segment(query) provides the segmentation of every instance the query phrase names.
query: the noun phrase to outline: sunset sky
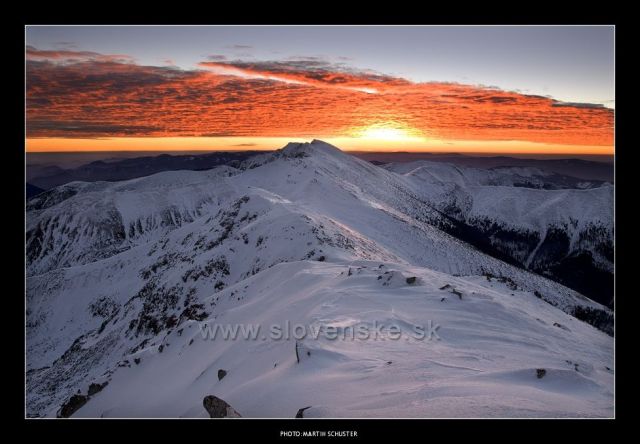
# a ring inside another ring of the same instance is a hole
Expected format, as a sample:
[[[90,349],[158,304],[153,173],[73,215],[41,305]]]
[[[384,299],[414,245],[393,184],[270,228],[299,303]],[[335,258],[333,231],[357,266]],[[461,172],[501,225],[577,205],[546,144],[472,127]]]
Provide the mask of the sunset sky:
[[[27,151],[31,151],[276,149],[291,140],[323,139],[347,150],[460,152],[613,154],[614,146],[614,27],[429,27],[221,26],[165,27],[27,26],[26,31],[26,123]]]

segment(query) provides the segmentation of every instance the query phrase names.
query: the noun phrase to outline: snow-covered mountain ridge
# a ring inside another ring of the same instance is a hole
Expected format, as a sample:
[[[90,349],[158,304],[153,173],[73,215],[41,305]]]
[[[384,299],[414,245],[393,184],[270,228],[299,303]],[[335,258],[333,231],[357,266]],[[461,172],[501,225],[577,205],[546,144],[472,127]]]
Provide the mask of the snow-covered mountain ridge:
[[[604,304],[612,306],[613,292],[613,212],[614,186],[605,183],[598,186],[578,188],[575,183],[566,189],[567,179],[531,168],[502,168],[486,170],[462,167],[444,163],[421,161],[402,164],[391,164],[384,167],[410,179],[417,194],[436,209],[461,224],[462,228],[456,227],[459,237],[474,243],[474,237],[482,236],[476,246],[483,248],[483,243],[488,244],[484,251],[493,250],[521,266],[549,277],[571,287]]]
[[[557,283],[496,259],[442,230],[454,223],[409,176],[390,171],[352,157],[321,141],[288,145],[283,150],[249,159],[238,169],[220,167],[207,171],[175,171],[117,183],[71,183],[36,196],[27,205],[27,402],[29,415],[52,415],[77,389],[85,393],[90,383],[110,383],[77,412],[77,416],[202,416],[202,396],[218,393],[246,416],[285,416],[313,381],[312,375],[325,370],[355,385],[340,398],[329,377],[315,393],[318,416],[425,416],[474,416],[456,401],[445,409],[444,401],[428,406],[427,375],[443,383],[439,391],[485,405],[479,415],[501,415],[512,409],[512,415],[544,416],[542,406],[552,401],[556,413],[569,416],[610,415],[612,338],[579,320],[575,315],[612,334],[612,311]],[[286,341],[262,344],[200,341],[195,334],[199,321],[270,322],[294,321],[329,324],[344,321],[351,311],[351,323],[380,321],[410,324],[440,312],[444,334],[448,321],[451,335],[439,343],[393,348],[390,344],[368,343],[361,353],[346,344],[307,343],[313,352],[306,372],[290,361],[291,344]],[[377,390],[393,392],[399,385],[368,366],[391,352],[396,371],[413,375],[413,383],[370,411],[359,392]],[[494,353],[498,336],[523,324],[528,326],[514,342],[523,349],[517,356],[483,361],[482,355]],[[548,367],[551,386],[568,378],[577,390],[564,393],[531,385],[527,375],[537,365]],[[492,403],[483,390],[471,374],[514,383],[499,402]],[[457,348],[465,349],[463,361],[478,359],[486,364],[460,374],[461,378],[446,385],[442,369],[462,367]],[[235,365],[223,382],[231,392],[222,391],[206,372]],[[539,407],[515,410],[516,393],[525,387],[526,396]],[[567,373],[561,357],[590,369],[588,374]],[[590,404],[581,411],[571,410],[577,399],[587,397]],[[264,373],[269,361],[286,364],[274,373]],[[423,360],[439,358],[430,371]],[[289,380],[290,397],[279,394]],[[439,288],[450,284],[461,296]],[[406,277],[416,277],[417,285],[408,285]],[[327,410],[333,399],[344,403]],[[251,402],[247,395],[261,393]]]

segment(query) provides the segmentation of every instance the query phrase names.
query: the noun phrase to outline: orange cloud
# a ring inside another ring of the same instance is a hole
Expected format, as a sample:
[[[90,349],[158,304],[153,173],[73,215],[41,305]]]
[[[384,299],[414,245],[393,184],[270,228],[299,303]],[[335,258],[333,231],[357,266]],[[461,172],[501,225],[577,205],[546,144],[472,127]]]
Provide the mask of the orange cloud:
[[[237,61],[233,62],[213,61],[200,62],[200,66],[228,74],[249,77],[265,78],[287,82],[323,87],[331,87],[371,93],[377,93],[396,86],[407,86],[411,84],[406,80],[371,72],[351,70],[342,65],[333,65],[315,58],[267,62],[249,62]]]
[[[450,83],[413,83],[403,79],[331,64],[321,60],[304,59],[279,62],[243,62],[205,61],[199,70],[181,70],[174,67],[142,66],[115,58],[91,56],[74,59],[69,54],[46,57],[33,47],[27,55],[27,137],[42,137],[89,138],[137,136],[156,137],[337,137],[352,135],[355,129],[380,124],[411,128],[418,134],[431,138],[461,140],[504,141],[511,140],[553,144],[607,146],[613,145],[613,111],[597,105],[564,103],[545,97],[526,95],[490,88]]]

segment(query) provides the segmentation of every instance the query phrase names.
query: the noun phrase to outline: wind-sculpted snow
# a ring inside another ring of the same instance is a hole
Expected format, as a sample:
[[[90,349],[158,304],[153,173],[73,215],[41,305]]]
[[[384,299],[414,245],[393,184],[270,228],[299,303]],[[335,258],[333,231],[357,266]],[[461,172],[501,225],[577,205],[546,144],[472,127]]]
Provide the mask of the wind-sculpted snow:
[[[116,183],[72,183],[43,193],[27,203],[27,408],[29,416],[53,416],[72,394],[87,393],[90,384],[102,387],[73,416],[203,416],[202,399],[208,395],[218,395],[244,416],[293,416],[299,408],[314,405],[304,416],[611,416],[612,362],[612,312],[561,284],[490,256],[446,232],[457,224],[412,179],[354,158],[321,141],[308,144],[293,143],[276,153],[253,157],[237,170],[174,171]],[[291,341],[203,341],[198,327],[201,322],[271,323],[288,321],[340,326],[395,321],[404,332],[432,316],[450,330],[440,343],[351,343],[304,341],[310,354],[297,364]],[[539,366],[548,369],[549,380],[538,382],[534,373]],[[582,365],[576,376],[567,376],[568,361]],[[554,381],[570,380],[574,389],[558,390]],[[230,372],[222,381],[210,377],[222,367]]]
[[[193,320],[167,331],[127,357],[129,363],[113,372],[105,389],[76,413],[76,417],[208,417],[200,405],[204,396],[211,393],[225,400],[245,417],[275,417],[292,418],[300,407],[311,406],[304,417],[608,417],[613,415],[612,339],[600,332],[525,292],[482,277],[455,277],[421,268],[366,261],[328,263],[304,261],[280,264],[202,300],[212,315],[201,324]],[[203,337],[201,325],[248,325],[263,326],[257,340]],[[299,341],[271,338],[268,327],[307,326],[311,332],[334,328],[338,337],[311,336]],[[354,328],[373,329],[376,325],[395,326],[402,336],[398,340],[383,328],[380,337],[365,339],[351,336]],[[417,327],[429,324],[435,331],[430,340],[412,336]],[[393,286],[385,286],[386,277],[393,272],[398,278]],[[221,381],[216,374],[222,367],[227,373]],[[405,283],[408,276],[417,276],[416,284]],[[449,284],[462,298],[448,289],[440,289]],[[545,371],[544,377],[538,377],[539,368]]]

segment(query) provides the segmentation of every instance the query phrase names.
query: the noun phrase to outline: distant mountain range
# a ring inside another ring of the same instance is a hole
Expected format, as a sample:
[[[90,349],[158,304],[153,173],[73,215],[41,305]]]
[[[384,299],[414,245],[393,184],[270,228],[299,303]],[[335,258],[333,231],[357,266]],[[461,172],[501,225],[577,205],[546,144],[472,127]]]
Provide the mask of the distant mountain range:
[[[140,177],[164,171],[185,170],[205,170],[220,165],[238,166],[241,162],[253,156],[266,153],[263,151],[229,151],[208,153],[137,155],[128,152],[125,158],[114,157],[117,153],[105,154],[106,158],[85,162],[89,159],[95,159],[96,153],[79,154],[75,156],[71,153],[27,155],[27,182],[42,189],[47,189],[75,181],[117,181]],[[422,160],[449,163],[456,165],[479,168],[512,167],[519,166],[536,168],[562,175],[591,181],[614,182],[613,163],[579,159],[529,159],[503,156],[483,157],[461,155],[422,153],[401,153],[352,152],[353,155],[378,165],[389,163],[410,162]]]
[[[220,165],[236,166],[241,162],[261,152],[251,151],[232,151],[201,154],[177,155],[163,154],[152,156],[145,156],[130,158],[117,158],[105,160],[97,160],[72,168],[63,168],[57,165],[47,164],[28,164],[27,171],[27,179],[29,183],[43,189],[48,189],[74,181],[85,181],[89,182],[104,181],[118,181],[151,175],[163,171],[186,170],[204,170],[213,168]]]
[[[474,156],[458,154],[417,153],[397,152],[390,153],[382,152],[359,152],[352,154],[363,159],[380,163],[411,162],[422,160],[449,163],[456,165],[478,168],[513,167],[519,166],[536,168],[562,175],[570,176],[581,179],[614,182],[614,166],[613,159],[609,156],[597,156],[600,160],[589,160],[578,158],[555,158],[543,159],[501,156]]]

